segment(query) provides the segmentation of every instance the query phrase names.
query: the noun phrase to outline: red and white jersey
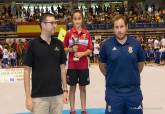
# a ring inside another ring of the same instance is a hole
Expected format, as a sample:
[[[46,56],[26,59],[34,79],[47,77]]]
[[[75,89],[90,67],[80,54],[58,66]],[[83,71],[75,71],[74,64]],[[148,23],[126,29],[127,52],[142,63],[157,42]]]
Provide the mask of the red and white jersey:
[[[78,38],[78,52],[84,52],[88,49],[93,50],[92,42],[91,37],[89,31],[83,28],[82,28],[81,32],[78,33],[78,32],[74,27],[70,29],[67,33],[64,39],[64,48],[72,48],[74,45],[73,38],[75,38],[73,37]],[[69,52],[68,61],[68,69],[88,69],[88,63],[87,56],[86,56],[79,58],[79,61],[75,61],[73,60],[74,56],[74,52]]]

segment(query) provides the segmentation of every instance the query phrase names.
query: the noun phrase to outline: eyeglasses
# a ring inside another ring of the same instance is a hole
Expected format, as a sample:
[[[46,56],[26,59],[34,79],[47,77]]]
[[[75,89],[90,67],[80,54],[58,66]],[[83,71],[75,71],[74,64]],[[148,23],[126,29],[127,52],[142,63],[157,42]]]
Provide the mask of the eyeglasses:
[[[53,21],[51,22],[42,22],[45,23],[49,23],[53,25],[57,25],[57,21]]]

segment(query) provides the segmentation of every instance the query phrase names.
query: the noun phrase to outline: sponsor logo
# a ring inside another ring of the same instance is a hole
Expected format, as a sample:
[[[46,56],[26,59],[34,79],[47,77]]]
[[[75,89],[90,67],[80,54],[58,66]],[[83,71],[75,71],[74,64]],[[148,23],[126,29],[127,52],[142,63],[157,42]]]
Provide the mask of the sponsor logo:
[[[136,107],[130,107],[130,109],[135,110],[142,110],[143,109],[142,105],[140,105]]]
[[[113,47],[112,51],[116,51],[118,49],[115,47]]]
[[[59,51],[60,50],[57,46],[56,48],[55,46],[54,51]]]

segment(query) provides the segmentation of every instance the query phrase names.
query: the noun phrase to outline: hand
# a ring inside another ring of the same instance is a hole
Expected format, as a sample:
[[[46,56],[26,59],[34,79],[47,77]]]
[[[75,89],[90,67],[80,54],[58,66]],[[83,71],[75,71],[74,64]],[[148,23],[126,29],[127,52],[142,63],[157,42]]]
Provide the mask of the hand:
[[[63,94],[63,100],[64,104],[67,104],[68,102],[68,94],[69,93],[65,92]]]
[[[77,52],[78,48],[78,45],[74,45],[72,48],[73,52]]]
[[[75,57],[76,57],[80,58],[84,56],[84,52],[77,52],[75,53]]]
[[[68,48],[69,53],[70,52],[73,52],[73,48]]]
[[[32,113],[32,107],[33,109],[32,102],[32,98],[30,97],[31,98],[27,98],[26,101],[26,106],[27,110],[31,111]]]

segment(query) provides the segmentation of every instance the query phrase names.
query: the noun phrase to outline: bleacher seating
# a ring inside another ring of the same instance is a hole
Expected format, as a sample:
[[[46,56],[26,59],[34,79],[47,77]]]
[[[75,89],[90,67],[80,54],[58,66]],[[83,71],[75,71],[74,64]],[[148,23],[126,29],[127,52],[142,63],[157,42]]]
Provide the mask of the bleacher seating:
[[[129,23],[128,25],[129,29],[135,29],[150,28],[165,28],[165,22],[163,23],[159,23],[154,22],[150,23]],[[100,24],[85,24],[84,26],[89,30],[101,30],[108,29],[112,29],[112,24],[110,23],[102,23]],[[72,26],[72,24],[68,24],[68,28],[69,30]]]

